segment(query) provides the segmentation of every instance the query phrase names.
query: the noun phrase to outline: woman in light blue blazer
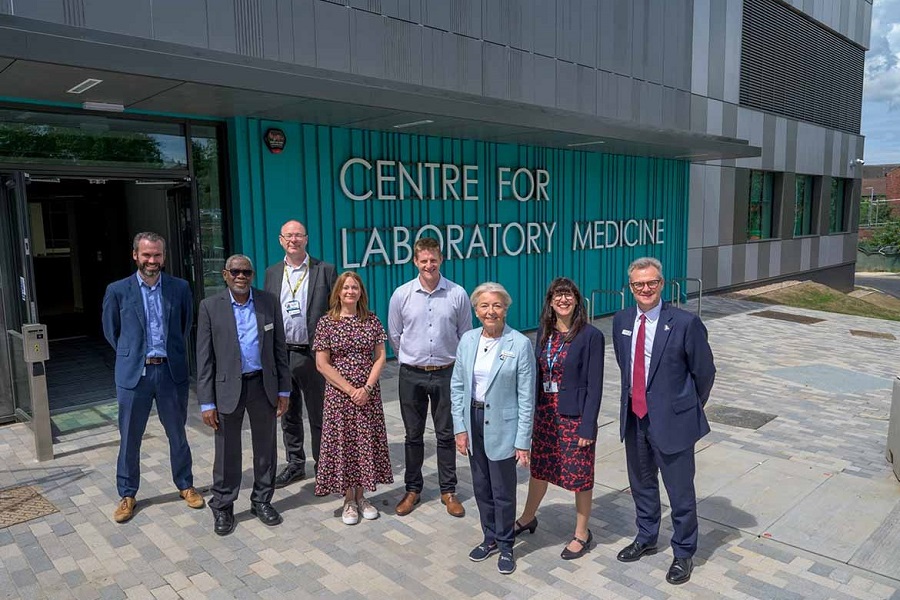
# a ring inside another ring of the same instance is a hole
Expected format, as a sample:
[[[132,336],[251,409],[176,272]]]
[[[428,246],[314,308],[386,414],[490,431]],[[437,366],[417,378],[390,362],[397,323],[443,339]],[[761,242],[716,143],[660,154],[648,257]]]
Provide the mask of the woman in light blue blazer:
[[[499,551],[498,570],[505,575],[511,573],[517,568],[512,550],[516,515],[516,464],[529,465],[534,409],[535,370],[533,348],[528,338],[506,325],[505,318],[512,299],[500,283],[486,282],[477,287],[471,295],[471,302],[483,327],[467,331],[459,341],[451,382],[451,406],[457,450],[464,455],[469,454],[475,496],[480,515],[484,539],[469,555],[470,561],[481,562]]]

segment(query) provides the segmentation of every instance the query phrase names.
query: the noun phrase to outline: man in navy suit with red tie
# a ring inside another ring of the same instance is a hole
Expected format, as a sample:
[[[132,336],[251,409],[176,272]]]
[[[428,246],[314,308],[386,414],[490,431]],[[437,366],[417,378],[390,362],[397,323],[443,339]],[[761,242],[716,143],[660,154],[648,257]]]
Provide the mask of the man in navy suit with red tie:
[[[639,258],[629,265],[629,284],[638,307],[619,311],[613,319],[613,344],[621,375],[620,434],[625,443],[628,475],[636,510],[637,535],[634,541],[618,553],[617,558],[623,562],[631,562],[656,552],[661,516],[658,476],[660,472],[670,500],[673,534],[671,542],[674,558],[666,577],[670,584],[680,584],[689,580],[693,566],[692,558],[697,549],[698,527],[694,481],[695,469],[694,444],[711,430],[703,409],[710,395],[716,372],[705,326],[696,315],[660,302],[664,282],[661,263],[653,258]]]

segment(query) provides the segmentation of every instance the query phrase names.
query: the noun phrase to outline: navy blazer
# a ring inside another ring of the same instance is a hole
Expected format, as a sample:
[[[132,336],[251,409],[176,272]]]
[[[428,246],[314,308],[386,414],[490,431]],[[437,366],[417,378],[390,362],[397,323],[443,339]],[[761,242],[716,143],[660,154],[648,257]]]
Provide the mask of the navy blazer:
[[[145,366],[147,346],[146,337],[146,321],[142,295],[136,277],[134,273],[128,277],[108,284],[102,304],[102,324],[105,337],[116,353],[115,372],[115,382],[118,387],[132,389],[138,385]],[[193,323],[193,301],[191,291],[187,281],[169,275],[161,273],[163,319],[166,330],[166,346],[167,362],[173,381],[177,384],[187,382],[189,375],[186,342]]]
[[[587,323],[569,344],[564,363],[562,379],[558,395],[558,412],[561,416],[580,419],[578,430],[579,437],[592,440],[596,440],[598,419],[602,396],[605,344],[605,339],[601,331]],[[540,399],[544,375],[539,358],[546,353],[546,344],[540,344],[543,333],[540,329],[536,337],[535,352],[538,375],[536,379],[536,402]]]
[[[651,443],[663,453],[673,454],[691,447],[711,430],[703,409],[708,400],[714,381],[716,371],[706,329],[699,316],[663,303],[656,330],[647,380],[647,405],[651,426],[649,433]],[[631,344],[637,308],[632,307],[616,312],[613,321],[613,344],[621,375],[620,437],[624,439],[627,418],[635,418],[630,409],[631,379]]]

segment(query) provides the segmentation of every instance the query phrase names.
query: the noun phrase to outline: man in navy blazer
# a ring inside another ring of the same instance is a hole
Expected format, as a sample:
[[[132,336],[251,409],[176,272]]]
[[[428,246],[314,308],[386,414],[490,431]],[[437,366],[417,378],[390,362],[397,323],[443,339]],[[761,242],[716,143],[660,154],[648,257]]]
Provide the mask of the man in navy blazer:
[[[168,438],[173,481],[190,508],[202,508],[205,502],[193,486],[192,458],[185,431],[189,377],[186,342],[193,320],[193,301],[188,282],[161,272],[165,262],[165,240],[157,233],[143,232],[136,235],[133,242],[133,257],[137,266],[137,273],[108,285],[103,301],[102,322],[105,337],[116,352],[115,379],[117,392],[120,445],[117,467],[117,488],[121,499],[113,515],[116,522],[122,523],[132,518],[140,481],[140,447],[152,405],[155,398],[159,417]]]
[[[698,523],[696,510],[694,444],[711,430],[703,409],[710,395],[716,372],[705,326],[696,315],[660,302],[664,282],[661,263],[653,258],[639,258],[629,265],[629,284],[638,306],[620,311],[613,318],[613,344],[621,375],[620,434],[625,443],[628,475],[636,510],[637,537],[617,555],[618,560],[625,562],[637,561],[642,555],[655,553],[661,517],[658,475],[660,471],[670,499],[673,528],[672,545],[674,558],[666,577],[668,583],[679,584],[688,581],[693,567],[692,558],[697,549]]]

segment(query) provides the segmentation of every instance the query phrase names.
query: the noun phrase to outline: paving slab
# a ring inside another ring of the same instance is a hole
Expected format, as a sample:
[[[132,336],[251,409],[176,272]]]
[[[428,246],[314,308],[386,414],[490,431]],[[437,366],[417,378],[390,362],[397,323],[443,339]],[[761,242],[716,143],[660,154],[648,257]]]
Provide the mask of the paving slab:
[[[900,504],[900,486],[886,480],[879,481],[858,477],[844,473],[837,473],[791,509],[768,528],[767,532],[772,539],[801,548],[809,549],[822,555],[846,563],[850,561],[872,535],[885,525],[885,520]]]
[[[875,530],[854,554],[849,564],[891,577],[900,577],[900,552],[896,551],[900,548],[900,503],[897,503]],[[897,495],[900,495],[900,485],[896,485]],[[889,481],[888,486],[896,484]]]

